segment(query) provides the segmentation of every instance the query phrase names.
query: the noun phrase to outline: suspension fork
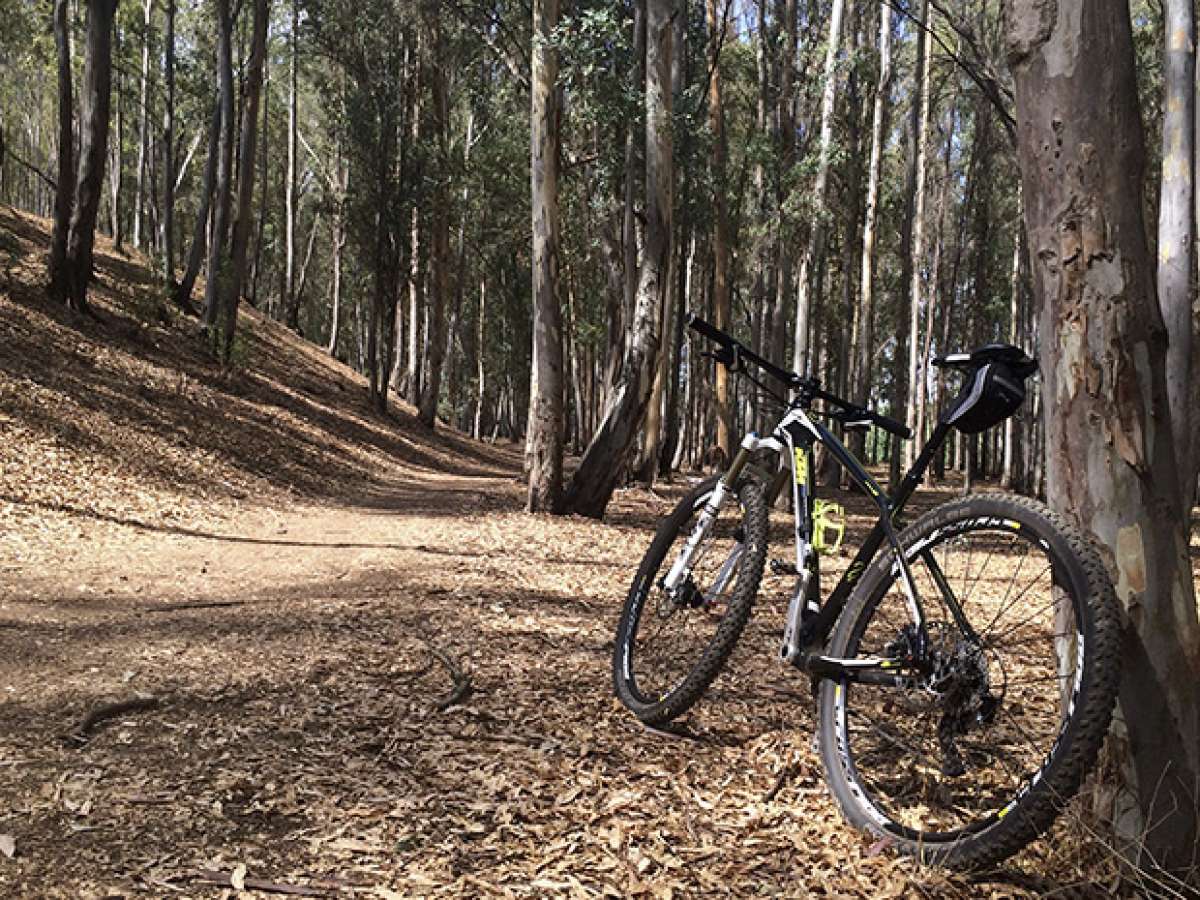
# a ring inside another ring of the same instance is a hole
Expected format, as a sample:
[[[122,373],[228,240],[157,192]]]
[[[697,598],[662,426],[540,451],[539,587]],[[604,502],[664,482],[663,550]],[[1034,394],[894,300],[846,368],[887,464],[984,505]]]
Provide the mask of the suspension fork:
[[[778,449],[779,443],[771,439],[761,440],[753,433],[749,433],[744,439],[728,470],[721,476],[707,500],[694,527],[683,548],[663,580],[663,586],[669,595],[674,596],[680,585],[689,574],[697,561],[700,549],[728,494],[733,491],[753,452],[773,445]],[[718,582],[713,589],[718,594],[731,575],[734,567],[727,560],[718,577]],[[735,552],[730,559],[741,554]]]

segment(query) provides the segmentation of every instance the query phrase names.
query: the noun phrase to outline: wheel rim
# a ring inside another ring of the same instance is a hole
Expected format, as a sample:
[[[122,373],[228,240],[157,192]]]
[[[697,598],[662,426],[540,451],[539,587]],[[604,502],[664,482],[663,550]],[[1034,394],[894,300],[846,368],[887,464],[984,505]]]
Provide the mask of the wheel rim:
[[[743,523],[745,507],[739,496],[731,493],[701,548],[690,575],[673,598],[660,584],[692,531],[711,491],[697,497],[686,520],[675,531],[674,540],[659,559],[656,569],[643,579],[639,587],[624,662],[624,673],[633,696],[644,705],[663,702],[684,683],[729,618],[742,586],[747,557]],[[723,590],[712,589],[723,581]]]
[[[929,621],[936,675],[926,674],[907,690],[838,684],[834,694],[834,719],[839,761],[866,814],[881,828],[908,839],[948,842],[993,826],[1010,814],[1027,790],[1040,783],[1064,737],[1082,685],[1084,641],[1079,602],[1066,588],[1066,565],[1049,544],[1016,521],[992,517],[972,517],[942,526],[911,545],[909,563]],[[903,595],[894,573],[878,590],[851,634],[847,656],[886,656],[909,617]],[[941,595],[932,558],[980,638],[979,645],[966,639]],[[954,774],[956,754],[963,774]]]

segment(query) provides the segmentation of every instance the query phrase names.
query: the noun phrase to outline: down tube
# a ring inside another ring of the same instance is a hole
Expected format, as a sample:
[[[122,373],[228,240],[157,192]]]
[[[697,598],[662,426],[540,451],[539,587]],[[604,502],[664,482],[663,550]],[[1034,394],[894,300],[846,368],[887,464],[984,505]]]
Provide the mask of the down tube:
[[[887,537],[883,521],[892,515],[892,506],[887,496],[835,435],[818,422],[813,422],[821,441],[855,482],[879,507],[881,516],[870,532],[856,555],[817,615],[806,621],[799,636],[799,644],[806,646],[826,638],[843,609],[853,589]]]

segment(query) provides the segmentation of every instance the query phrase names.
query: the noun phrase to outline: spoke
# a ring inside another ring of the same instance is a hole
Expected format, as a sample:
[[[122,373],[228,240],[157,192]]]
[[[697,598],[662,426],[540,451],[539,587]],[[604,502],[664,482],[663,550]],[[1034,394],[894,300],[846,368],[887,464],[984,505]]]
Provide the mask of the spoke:
[[[1051,595],[1050,602],[1039,607],[1031,614],[1005,630],[994,635],[994,640],[1002,640],[1009,635],[1013,634],[1032,622],[1048,609],[1052,608],[1057,601]]]
[[[984,629],[979,633],[981,638],[985,637],[1006,613],[1015,606],[1042,577],[1052,570],[1053,563],[1047,563],[1046,567],[1025,586],[1021,591],[1007,606],[1003,606]]]

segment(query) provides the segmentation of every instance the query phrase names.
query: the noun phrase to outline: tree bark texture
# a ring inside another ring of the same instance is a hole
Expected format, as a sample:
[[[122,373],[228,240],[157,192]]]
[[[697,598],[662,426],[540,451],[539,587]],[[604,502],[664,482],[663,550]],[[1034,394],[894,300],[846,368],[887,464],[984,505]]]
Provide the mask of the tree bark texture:
[[[107,158],[111,93],[111,40],[117,0],[93,0],[88,6],[86,52],[82,81],[80,147],[75,180],[65,264],[68,286],[68,303],[78,311],[88,311],[86,296],[93,269],[93,253],[96,225]]]
[[[1111,811],[1117,832],[1136,863],[1178,871],[1193,866],[1198,833],[1196,796],[1200,783],[1200,632],[1187,549],[1187,523],[1178,504],[1184,472],[1172,433],[1166,329],[1154,287],[1155,265],[1147,246],[1142,197],[1145,164],[1129,11],[1127,0],[1010,0],[1007,51],[1016,86],[1019,156],[1035,297],[1040,305],[1048,496],[1052,505],[1097,535],[1128,616],[1120,699],[1121,723],[1114,728],[1113,743],[1124,776],[1112,795]]]
[[[710,163],[713,186],[713,302],[714,324],[723,331],[729,331],[731,316],[730,258],[731,252],[726,173],[727,144],[722,99],[722,81],[720,73],[720,50],[724,42],[728,4],[715,0],[707,0],[709,90],[708,95],[708,125],[712,142]],[[733,412],[729,395],[729,374],[724,366],[716,366],[714,397],[717,424],[716,441],[728,460],[732,457],[733,433]]]
[[[1165,47],[1161,185],[1158,230],[1157,291],[1168,336],[1167,361],[1167,390],[1175,441],[1183,471],[1194,474],[1182,480],[1181,507],[1188,514],[1195,498],[1195,465],[1199,460],[1194,429],[1200,422],[1195,406],[1200,397],[1192,383],[1197,369],[1191,362],[1195,342],[1193,314],[1195,267],[1195,207],[1196,73],[1194,0],[1164,0]]]
[[[207,330],[217,328],[222,290],[221,284],[229,275],[224,257],[232,200],[232,175],[234,132],[234,91],[232,69],[232,16],[230,0],[214,0],[218,28],[217,51],[218,90],[220,113],[220,124],[214,197],[213,219],[209,239],[203,324]]]
[[[52,297],[66,303],[69,293],[69,281],[66,269],[67,246],[75,187],[73,109],[73,78],[71,65],[70,30],[67,0],[56,0],[54,10],[54,30],[56,46],[58,79],[58,166],[54,205],[54,221],[50,256],[48,265],[49,291]]]
[[[162,151],[163,155],[163,206],[161,222],[161,236],[163,264],[163,280],[167,290],[173,291],[175,287],[175,255],[174,216],[175,194],[175,129],[174,125],[175,103],[175,26],[176,0],[166,0],[164,31],[164,109]]]
[[[447,172],[450,155],[449,142],[449,96],[442,56],[445,49],[441,22],[437,10],[430,10],[426,17],[429,39],[424,57],[430,94],[432,121],[437,158],[436,179],[433,189],[430,229],[430,292],[427,309],[427,333],[425,343],[425,375],[420,396],[418,415],[421,421],[431,428],[435,427],[441,389],[442,365],[446,347],[445,330],[446,309],[449,292],[450,244],[450,201]]]
[[[531,393],[526,442],[526,464],[529,474],[527,505],[529,511],[558,511],[561,505],[563,435],[561,306],[558,291],[560,229],[558,186],[559,129],[558,124],[557,50],[550,42],[559,17],[559,0],[534,0],[533,11],[534,40],[531,85],[531,139],[533,351]]]
[[[239,307],[247,272],[247,259],[251,227],[253,222],[253,191],[256,171],[258,112],[266,54],[266,37],[269,15],[268,0],[254,0],[254,12],[250,53],[246,66],[245,94],[242,105],[239,141],[239,173],[236,217],[234,221],[231,242],[231,270],[227,289],[224,293],[221,356],[226,363],[231,359]]]

